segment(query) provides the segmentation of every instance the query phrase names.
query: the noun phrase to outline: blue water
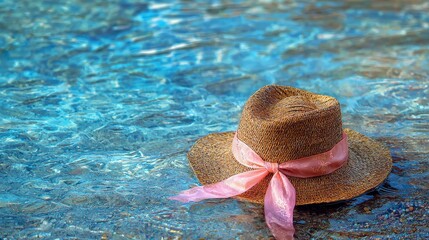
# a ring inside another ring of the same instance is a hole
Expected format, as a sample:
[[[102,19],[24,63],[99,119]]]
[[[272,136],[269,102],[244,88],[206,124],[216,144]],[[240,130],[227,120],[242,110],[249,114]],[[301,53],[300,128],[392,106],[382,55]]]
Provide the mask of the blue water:
[[[260,87],[269,84],[289,85],[336,97],[341,102],[344,125],[367,135],[387,145],[391,150],[395,165],[385,184],[376,190],[346,203],[330,206],[298,207],[294,217],[298,239],[422,239],[429,238],[429,77],[429,3],[425,1],[268,1],[115,1],[30,1],[0,0],[0,238],[7,239],[168,239],[269,239],[271,235],[265,224],[261,206],[229,199],[182,205],[165,198],[199,183],[186,160],[186,153],[195,140],[209,133],[236,129],[242,107],[249,96]]]

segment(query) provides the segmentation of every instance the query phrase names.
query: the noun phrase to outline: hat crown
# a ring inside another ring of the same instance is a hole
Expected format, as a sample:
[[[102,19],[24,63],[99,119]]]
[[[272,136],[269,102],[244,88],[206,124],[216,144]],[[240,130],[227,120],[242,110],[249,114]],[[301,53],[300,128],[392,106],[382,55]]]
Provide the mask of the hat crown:
[[[325,152],[329,150],[342,139],[342,127],[340,106],[337,100],[332,97],[316,94],[306,91],[290,87],[286,87],[273,85],[269,85],[262,88],[250,97],[243,110],[238,130],[238,138],[254,150],[264,161],[280,163]]]

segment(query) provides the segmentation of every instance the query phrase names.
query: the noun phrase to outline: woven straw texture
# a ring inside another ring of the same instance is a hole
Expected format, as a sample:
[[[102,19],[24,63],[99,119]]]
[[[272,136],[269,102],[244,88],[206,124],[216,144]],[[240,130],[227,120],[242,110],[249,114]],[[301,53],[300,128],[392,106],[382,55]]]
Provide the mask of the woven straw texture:
[[[374,188],[383,182],[391,170],[392,162],[389,151],[380,144],[359,133],[349,129],[342,129],[340,106],[336,99],[328,96],[319,95],[295,88],[270,85],[259,90],[251,96],[244,107],[238,130],[238,138],[244,142],[266,161],[279,163],[320,153],[330,150],[335,144],[339,142],[343,131],[348,135],[349,153],[349,159],[345,165],[333,173],[321,177],[304,178],[288,177],[296,189],[296,205],[300,205],[333,202],[351,199]],[[198,140],[188,153],[188,159],[197,177],[202,184],[209,184],[221,181],[236,174],[251,170],[237,162],[233,156],[231,149],[234,132],[210,134]],[[236,197],[242,200],[258,203],[263,203],[265,193],[272,175],[270,175],[261,182],[248,191]]]

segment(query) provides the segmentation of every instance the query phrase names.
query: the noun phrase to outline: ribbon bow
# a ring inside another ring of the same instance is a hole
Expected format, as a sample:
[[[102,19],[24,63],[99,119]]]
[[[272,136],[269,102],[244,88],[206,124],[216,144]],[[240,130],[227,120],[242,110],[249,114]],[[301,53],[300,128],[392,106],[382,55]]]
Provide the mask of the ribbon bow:
[[[280,164],[265,161],[255,152],[243,142],[239,140],[236,133],[233,140],[232,147],[232,151],[235,159],[243,165],[256,170],[249,171],[234,175],[229,178],[217,183],[197,187],[181,192],[179,195],[169,198],[183,202],[199,201],[212,198],[227,198],[239,195],[245,192],[257,184],[271,173],[273,175],[266,192],[264,199],[264,210],[266,222],[274,237],[279,240],[288,240],[293,239],[294,232],[293,221],[293,210],[295,206],[296,195],[295,190],[292,184],[286,176],[290,176],[304,178],[320,176],[328,174],[340,168],[348,160],[348,153],[347,136],[343,132],[343,138],[330,150],[326,152],[298,159],[288,161]]]

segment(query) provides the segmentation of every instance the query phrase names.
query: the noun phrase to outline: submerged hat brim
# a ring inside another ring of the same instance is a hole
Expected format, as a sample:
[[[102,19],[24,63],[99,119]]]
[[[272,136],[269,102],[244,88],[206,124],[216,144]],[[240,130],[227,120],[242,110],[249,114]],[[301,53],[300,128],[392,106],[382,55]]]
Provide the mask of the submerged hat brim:
[[[380,185],[386,178],[390,172],[392,167],[392,161],[389,150],[377,142],[357,132],[350,129],[343,129],[348,136],[349,154],[349,158],[346,164],[334,172],[330,174],[318,177],[304,178],[288,177],[296,190],[296,205],[301,205],[333,202],[351,199],[364,193]],[[198,140],[188,153],[188,158],[191,166],[200,182],[205,185],[215,183],[226,179],[232,176],[252,169],[245,167],[235,160],[231,150],[231,146],[234,135],[234,132],[218,133],[210,134]],[[246,192],[236,197],[238,199],[263,204],[265,193],[272,175],[271,173],[269,176]]]

